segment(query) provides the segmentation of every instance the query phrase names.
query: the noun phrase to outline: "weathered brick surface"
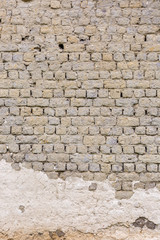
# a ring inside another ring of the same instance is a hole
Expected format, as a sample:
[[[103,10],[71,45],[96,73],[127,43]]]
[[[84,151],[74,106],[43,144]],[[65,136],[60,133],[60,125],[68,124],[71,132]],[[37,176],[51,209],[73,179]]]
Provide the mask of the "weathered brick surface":
[[[52,178],[68,176],[74,172],[86,172],[85,179],[97,178],[101,180],[115,174],[123,183],[116,186],[118,198],[129,198],[132,194],[132,181],[142,181],[138,186],[136,182],[135,189],[139,186],[144,188],[147,182],[158,184],[160,167],[160,136],[160,63],[160,38],[159,34],[160,24],[160,4],[158,0],[141,1],[117,0],[112,1],[94,0],[83,1],[79,0],[39,0],[33,1],[12,0],[0,2],[0,129],[0,158],[13,162],[14,169],[19,170],[18,163],[26,163],[35,170],[45,172]]]

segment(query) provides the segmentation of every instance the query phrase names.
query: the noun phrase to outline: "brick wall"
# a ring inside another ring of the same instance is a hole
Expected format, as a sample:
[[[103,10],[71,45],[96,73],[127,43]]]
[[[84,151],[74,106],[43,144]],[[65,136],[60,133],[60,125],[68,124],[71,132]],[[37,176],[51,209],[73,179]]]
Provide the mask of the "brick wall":
[[[30,1],[12,0],[1,0],[0,5],[0,157],[11,163],[14,170],[20,170],[21,166],[44,172],[52,179],[60,178],[65,179],[69,176],[82,177],[86,180],[102,181],[108,178],[116,190],[116,198],[130,198],[133,193],[133,189],[142,188],[148,189],[156,186],[160,189],[160,72],[160,37],[159,33],[160,27],[160,1],[99,0],[77,1],[65,0],[58,1],[46,0],[34,0]]]

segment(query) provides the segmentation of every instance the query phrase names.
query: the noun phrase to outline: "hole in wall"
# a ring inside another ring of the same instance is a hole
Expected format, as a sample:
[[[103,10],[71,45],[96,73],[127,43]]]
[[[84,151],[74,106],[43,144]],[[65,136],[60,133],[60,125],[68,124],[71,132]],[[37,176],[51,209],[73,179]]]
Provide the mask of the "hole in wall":
[[[140,217],[137,219],[136,220],[133,224],[134,227],[138,227],[143,228],[145,226],[150,229],[154,230],[156,228],[156,224],[153,222],[144,217]]]
[[[2,23],[2,19],[0,19],[0,23]]]
[[[39,45],[35,47],[34,46],[34,50],[36,50],[40,52],[42,51],[40,50],[42,50],[40,45]]]
[[[19,210],[23,213],[25,210],[25,206],[21,205],[19,206]]]
[[[97,184],[95,183],[91,183],[91,185],[89,187],[89,191],[95,191],[97,188]]]
[[[60,43],[59,46],[59,48],[63,50],[64,48],[64,44]]]
[[[28,40],[29,38],[29,36],[24,36],[26,37],[22,37],[22,41]]]
[[[62,230],[58,229],[56,231],[56,235],[59,237],[64,237],[65,235],[65,234]]]
[[[144,41],[147,41],[147,36],[145,34]]]

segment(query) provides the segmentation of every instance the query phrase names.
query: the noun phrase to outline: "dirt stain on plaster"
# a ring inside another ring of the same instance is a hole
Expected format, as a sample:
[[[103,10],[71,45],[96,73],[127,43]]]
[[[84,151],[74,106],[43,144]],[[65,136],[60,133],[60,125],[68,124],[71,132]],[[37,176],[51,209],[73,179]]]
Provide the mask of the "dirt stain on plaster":
[[[154,230],[156,228],[156,224],[152,221],[151,221],[144,217],[140,217],[137,219],[136,220],[133,224],[134,227],[138,227],[142,228],[146,226],[148,228]]]

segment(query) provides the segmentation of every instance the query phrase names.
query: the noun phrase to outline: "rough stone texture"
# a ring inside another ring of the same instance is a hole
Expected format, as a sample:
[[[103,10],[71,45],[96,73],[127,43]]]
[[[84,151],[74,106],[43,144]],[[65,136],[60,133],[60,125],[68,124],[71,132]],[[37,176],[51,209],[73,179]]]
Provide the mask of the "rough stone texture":
[[[160,0],[22,0],[0,0],[0,160],[4,159],[11,164],[14,171],[21,171],[21,166],[46,174],[46,177],[58,182],[65,179],[77,177],[87,181],[100,182],[109,181],[116,192],[114,197],[119,200],[134,198],[135,192],[140,194],[137,189],[142,189],[148,191],[156,187],[160,189],[160,61]],[[149,223],[144,226],[152,226],[152,214],[147,217],[143,215],[137,215],[137,218],[147,218]],[[96,192],[94,185],[85,183],[91,194]],[[21,203],[19,211],[26,212]],[[159,195],[157,191],[154,197]],[[125,222],[129,221],[125,217]],[[110,198],[108,195],[107,202]]]
[[[150,0],[126,1],[116,0],[112,1],[94,0],[83,1],[79,0],[34,0],[30,1],[14,0],[2,0],[0,4],[0,108],[0,158],[12,163],[13,169],[20,170],[19,163],[38,171],[45,171],[49,177],[60,178],[64,179],[69,176],[80,176],[87,180],[104,180],[114,173],[116,181],[120,180],[121,184],[115,188],[118,192],[115,197],[128,197],[132,195],[132,191],[134,187],[133,180],[140,181],[141,185],[135,185],[145,188],[151,187],[159,184],[160,122],[160,98],[160,69],[159,61],[160,57],[160,38],[159,34],[160,20],[160,4],[158,0]]]

